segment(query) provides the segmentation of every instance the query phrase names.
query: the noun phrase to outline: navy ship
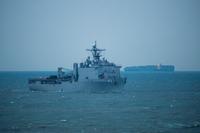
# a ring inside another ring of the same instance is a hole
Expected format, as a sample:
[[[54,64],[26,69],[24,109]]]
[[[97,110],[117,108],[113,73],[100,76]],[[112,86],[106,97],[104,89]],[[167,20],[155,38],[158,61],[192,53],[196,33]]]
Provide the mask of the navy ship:
[[[73,65],[73,69],[74,70],[65,72],[63,67],[59,67],[56,75],[50,75],[49,77],[33,78],[28,80],[30,90],[57,90],[62,91],[67,88],[69,89],[77,88],[81,86],[93,86],[93,85],[102,87],[103,86],[114,86],[123,85],[127,82],[125,77],[121,77],[120,72],[120,68],[122,67],[110,62],[106,59],[102,57],[101,52],[106,50],[97,48],[96,41],[95,42],[91,49],[85,49],[93,54],[91,59],[89,55],[85,61],[78,64],[79,63],[74,63]]]
[[[175,66],[171,65],[165,65],[159,64],[157,65],[153,65],[139,66],[134,66],[126,67],[125,66],[124,71],[129,72],[174,72],[175,70]]]

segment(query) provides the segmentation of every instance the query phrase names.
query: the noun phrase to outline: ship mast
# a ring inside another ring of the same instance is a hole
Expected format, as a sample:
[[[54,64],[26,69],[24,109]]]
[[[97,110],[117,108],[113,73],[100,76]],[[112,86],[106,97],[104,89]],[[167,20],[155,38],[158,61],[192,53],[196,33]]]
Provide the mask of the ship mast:
[[[104,51],[105,51],[105,49],[101,49],[97,48],[97,44],[95,40],[93,47],[92,45],[92,49],[86,49],[87,51],[91,51],[93,56],[94,61],[97,63],[99,62],[101,56],[101,52]]]

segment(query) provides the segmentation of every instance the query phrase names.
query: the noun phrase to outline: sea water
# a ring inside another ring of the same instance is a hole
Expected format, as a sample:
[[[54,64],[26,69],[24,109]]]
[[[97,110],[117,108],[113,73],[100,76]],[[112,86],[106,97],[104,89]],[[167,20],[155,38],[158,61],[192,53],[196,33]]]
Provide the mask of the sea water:
[[[166,133],[170,132],[187,133],[200,133],[200,72],[185,72],[163,73],[123,73],[123,76],[127,76],[127,83],[124,87],[105,90],[105,88],[100,89],[87,90],[84,88],[80,88],[79,91],[61,92],[33,92],[28,89],[28,78],[35,77],[44,76],[55,73],[53,72],[0,72],[0,132],[19,132],[25,133],[29,132],[36,133],[64,133],[62,132],[71,133],[124,133]]]

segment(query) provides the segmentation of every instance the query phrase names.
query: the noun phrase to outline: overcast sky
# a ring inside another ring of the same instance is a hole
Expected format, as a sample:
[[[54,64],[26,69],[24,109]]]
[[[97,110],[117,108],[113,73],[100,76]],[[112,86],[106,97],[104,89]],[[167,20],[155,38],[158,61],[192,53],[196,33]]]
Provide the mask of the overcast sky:
[[[89,54],[85,49],[91,47],[91,43],[96,39],[98,47],[108,50],[102,54],[110,61],[123,66],[157,64],[171,64],[175,65],[177,70],[200,70],[200,0],[0,0],[0,70],[56,70],[59,65],[68,68],[72,68],[73,63],[83,61]]]

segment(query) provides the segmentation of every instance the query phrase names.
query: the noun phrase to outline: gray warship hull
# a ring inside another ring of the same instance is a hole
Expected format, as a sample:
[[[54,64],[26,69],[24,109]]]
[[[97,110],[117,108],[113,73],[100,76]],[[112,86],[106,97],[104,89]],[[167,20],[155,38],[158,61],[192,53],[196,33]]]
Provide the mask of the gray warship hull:
[[[126,79],[122,79],[118,81],[116,82],[118,83],[114,83],[109,81],[90,81],[74,82],[63,82],[59,84],[42,84],[38,82],[38,83],[33,84],[29,84],[29,89],[32,91],[46,91],[63,92],[71,92],[85,90],[85,91],[93,89],[109,89],[120,88],[124,86],[126,81],[124,80]]]
[[[95,45],[93,45],[92,49],[88,49],[86,50],[92,52],[93,59],[91,60],[89,56],[88,57],[85,61],[80,63],[81,64],[75,63],[73,65],[73,70],[69,72],[64,72],[62,67],[58,68],[58,70],[57,75],[52,75],[48,77],[44,78],[29,79],[29,86],[30,90],[37,91],[37,90],[44,91],[74,91],[79,89],[90,88],[98,88],[117,87],[122,85],[126,83],[126,78],[121,77],[120,72],[120,70],[121,66],[119,66],[106,60],[105,58],[101,59],[101,55],[100,53],[106,49],[98,49],[95,41]]]

